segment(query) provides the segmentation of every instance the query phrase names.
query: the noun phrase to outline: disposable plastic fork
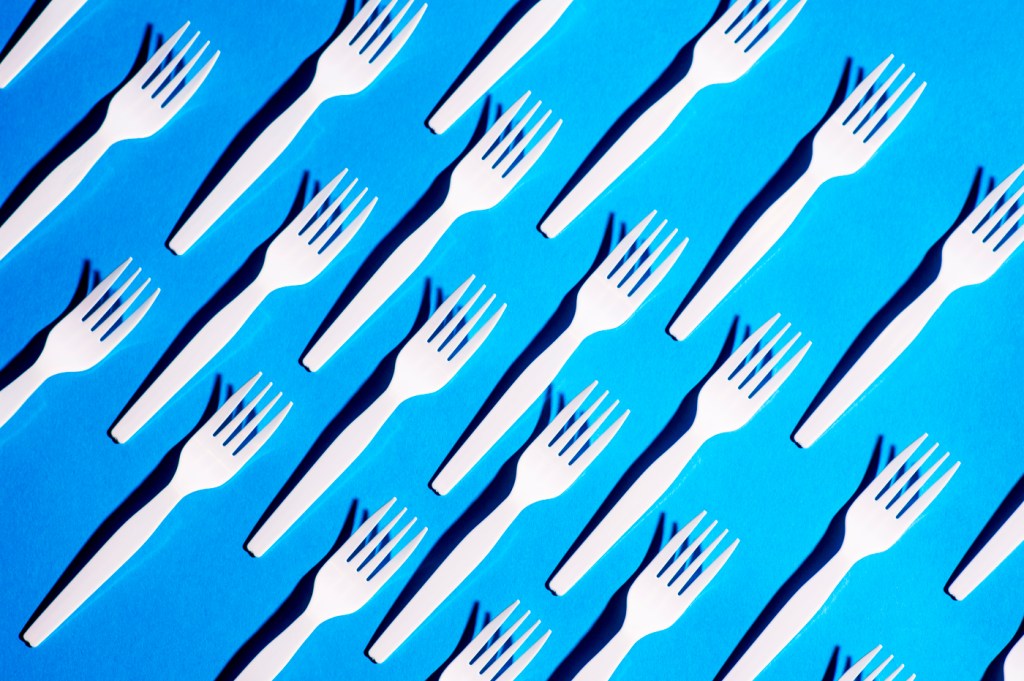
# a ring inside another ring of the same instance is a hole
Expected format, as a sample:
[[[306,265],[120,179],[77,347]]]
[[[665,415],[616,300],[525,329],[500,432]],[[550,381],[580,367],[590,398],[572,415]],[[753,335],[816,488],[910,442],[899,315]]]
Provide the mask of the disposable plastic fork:
[[[30,26],[11,48],[0,62],[0,88],[6,87],[31,61],[85,4],[87,0],[50,0]]]
[[[882,649],[882,645],[879,645],[846,671],[838,681],[876,681],[894,659],[894,655],[890,655],[868,675],[862,678],[861,676]],[[899,676],[906,669],[904,665],[900,663],[884,681],[899,681]],[[912,674],[908,677],[905,677],[904,681],[912,681],[916,680],[916,674]]]
[[[512,636],[529,617],[531,613],[528,609],[515,623],[498,637],[500,629],[521,603],[517,600],[498,616],[489,622],[444,670],[439,681],[498,681],[500,674],[500,681],[515,681],[544,646],[551,634],[550,629],[533,643],[528,650],[509,664],[513,657],[531,637],[540,625],[539,619],[520,637],[512,642]]]
[[[442,134],[465,113],[538,43],[557,22],[573,0],[538,0],[493,48],[473,70],[443,102],[426,123],[434,133]]]
[[[281,424],[292,406],[290,402],[278,411],[265,427],[257,431],[257,427],[273,409],[282,395],[278,394],[258,412],[253,412],[271,388],[269,383],[243,408],[242,401],[262,377],[258,373],[228,399],[182,448],[175,472],[168,485],[124,524],[117,531],[63,589],[24,632],[23,638],[31,646],[39,645],[105,583],[141,548],[175,507],[184,499],[194,493],[219,487],[229,481],[265,444]]]
[[[694,421],[687,432],[651,464],[629,488],[593,530],[549,580],[548,588],[557,595],[564,595],[627,532],[640,521],[671,488],[690,460],[705,442],[718,435],[737,430],[747,424],[775,393],[801,362],[811,344],[807,343],[784,364],[779,366],[801,336],[795,333],[780,349],[775,350],[790,328],[788,323],[762,347],[761,342],[778,319],[777,314],[753,333],[707,380],[698,395]]]
[[[890,55],[856,87],[843,103],[824,123],[814,136],[811,162],[804,172],[755,222],[669,326],[669,332],[676,340],[684,340],[715,309],[770,250],[788,229],[817,190],[828,180],[852,174],[861,169],[904,120],[926,87],[924,82],[889,115],[915,77],[913,73],[902,81],[898,87],[893,86],[905,67],[899,66],[880,87],[875,86],[894,58]]]
[[[591,423],[591,419],[607,396],[607,391],[599,397],[581,414],[576,415],[596,386],[595,381],[568,403],[524,452],[517,465],[514,485],[504,500],[457,545],[369,649],[368,654],[375,662],[383,662],[442,604],[483,561],[519,515],[527,508],[539,502],[555,498],[566,491],[613,439],[629,415],[629,410],[624,411],[613,424],[598,435],[604,423],[618,407],[618,401],[613,402]]]
[[[486,340],[506,309],[504,304],[484,322],[478,331],[469,337],[495,299],[494,294],[467,319],[468,312],[473,309],[485,288],[481,286],[459,310],[454,309],[475,279],[472,275],[454,293],[450,295],[401,350],[396,358],[392,378],[383,393],[338,436],[261,526],[247,544],[246,549],[255,556],[261,556],[311,507],[360,455],[399,406],[409,399],[439,391],[452,379]]]
[[[927,438],[926,433],[894,458],[852,503],[845,515],[845,528],[842,543],[836,554],[791,597],[730,670],[722,681],[753,681],[806,625],[827,602],[855,565],[867,557],[886,551],[897,542],[943,490],[958,469],[959,461],[950,466],[940,478],[926,489],[926,485],[948,458],[948,452],[923,473],[922,468],[937,448],[937,443],[907,467],[909,460]]]
[[[96,365],[114,350],[138,324],[147,313],[160,292],[159,288],[129,314],[132,306],[151,281],[147,278],[125,301],[121,301],[142,269],[137,269],[114,293],[107,295],[131,262],[130,257],[103,280],[79,303],[52,328],[47,337],[42,352],[32,365],[0,391],[0,428],[4,425],[45,381],[60,374],[86,371]]]
[[[1024,206],[1017,205],[1024,195],[1024,186],[1009,196],[1011,187],[1024,170],[1023,165],[995,188],[946,239],[941,252],[941,267],[934,281],[887,325],[794,433],[793,440],[802,447],[808,447],[830,428],[910,345],[949,296],[959,289],[982,283],[989,279],[1019,246],[1024,238],[1020,222],[1024,215]]]
[[[306,609],[256,656],[237,677],[238,681],[272,680],[281,672],[311,634],[323,623],[334,618],[351,614],[363,607],[403,565],[421,542],[427,531],[425,526],[398,551],[398,546],[417,521],[414,517],[391,538],[391,533],[408,510],[403,508],[382,528],[378,528],[395,502],[393,498],[366,520],[321,567],[315,576],[312,595]]]
[[[309,284],[331,263],[359,230],[374,208],[377,198],[371,199],[353,219],[349,219],[366,194],[365,188],[343,207],[343,203],[359,182],[353,179],[333,201],[331,196],[347,173],[346,169],[327,184],[273,240],[267,248],[260,271],[252,282],[205,324],[113,426],[109,434],[116,441],[122,443],[130,439],[226,346],[269,295],[281,289]]]
[[[949,595],[957,600],[963,600],[978,586],[1014,551],[1024,542],[1024,503],[1017,508],[960,573],[948,588]]]
[[[545,151],[560,127],[561,121],[556,122],[541,139],[531,147],[531,142],[543,128],[550,115],[550,110],[526,133],[525,127],[542,104],[538,101],[513,127],[513,121],[530,96],[528,92],[495,122],[479,142],[470,149],[452,172],[447,195],[442,204],[432,215],[398,246],[303,357],[302,364],[311,371],[318,371],[387,301],[419,267],[455,221],[466,214],[493,208],[511,191]],[[500,137],[509,128],[507,135]]]
[[[100,128],[70,156],[52,171],[15,210],[0,228],[0,260],[5,257],[61,203],[81,182],[92,168],[111,146],[121,141],[149,137],[159,131],[191,98],[205,80],[218,58],[219,51],[209,58],[196,75],[185,84],[185,79],[206,50],[208,41],[186,62],[182,61],[198,39],[198,31],[172,58],[171,51],[189,27],[187,23],[160,47],[139,71],[121,87],[111,100]]]
[[[655,244],[667,221],[663,221],[637,248],[637,243],[655,216],[654,211],[629,232],[578,291],[573,318],[569,325],[516,379],[448,461],[431,482],[432,489],[440,495],[447,494],[522,416],[539,397],[582,343],[592,335],[621,326],[635,313],[671,269],[687,244],[686,238],[663,260],[658,260],[677,234],[675,230]]]
[[[689,71],[673,88],[647,109],[612,145],[586,174],[554,208],[539,226],[544,236],[553,237],[559,234],[661,137],[696,94],[706,87],[735,81],[748,71],[789,26],[803,8],[805,0],[799,0],[791,10],[779,16],[788,0],[780,0],[769,8],[769,0],[738,0],[706,30],[695,45]]]
[[[390,63],[412,35],[427,8],[426,3],[398,30],[415,0],[408,0],[397,14],[392,14],[398,0],[392,0],[380,11],[381,0],[368,0],[343,30],[321,51],[313,78],[306,90],[257,137],[168,241],[168,247],[176,254],[184,254],[213,225],[272,164],[288,146],[320,105],[335,97],[357,94],[367,88]]]
[[[705,548],[703,544],[718,523],[713,520],[696,539],[692,536],[707,514],[702,512],[673,536],[665,546],[637,577],[628,590],[625,617],[620,629],[575,677],[575,681],[608,681],[635,644],[647,636],[672,627],[728,561],[739,544],[739,539],[735,540],[712,561],[705,570],[700,570],[728,534],[728,530],[723,531]],[[702,546],[699,555],[694,553]]]

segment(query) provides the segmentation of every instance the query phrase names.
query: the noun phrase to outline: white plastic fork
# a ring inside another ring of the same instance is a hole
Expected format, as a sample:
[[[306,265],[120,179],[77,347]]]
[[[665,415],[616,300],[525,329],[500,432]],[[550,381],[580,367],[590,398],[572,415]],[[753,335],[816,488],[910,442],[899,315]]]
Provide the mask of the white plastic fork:
[[[781,315],[776,315],[750,335],[707,380],[698,395],[694,421],[687,432],[651,464],[629,488],[549,580],[548,587],[555,595],[563,595],[577,583],[616,542],[641,520],[672,487],[691,459],[704,443],[718,435],[737,430],[747,424],[775,393],[801,362],[812,343],[807,343],[780,368],[780,363],[795,345],[801,334],[795,333],[786,344],[776,351],[776,347],[791,327],[788,323],[762,347],[761,342]]]
[[[317,371],[372,317],[417,269],[455,221],[466,214],[493,208],[513,189],[544,152],[561,126],[560,120],[531,148],[530,143],[544,126],[550,115],[550,110],[526,133],[525,127],[542,103],[538,101],[513,127],[513,121],[531,94],[527,92],[495,122],[479,142],[470,149],[452,172],[447,195],[441,206],[394,250],[316,342],[302,358],[302,364],[311,371]],[[498,140],[507,128],[512,128],[504,138]]]
[[[487,55],[443,102],[427,121],[428,128],[441,135],[488,91],[545,36],[574,0],[538,0],[493,48]]]
[[[1020,638],[1013,646],[1007,655],[1004,662],[1003,669],[1003,675],[1004,681],[1009,681],[1024,678],[1024,638]]]
[[[976,588],[1012,553],[1024,542],[1024,503],[1013,512],[973,558],[962,570],[948,588],[949,595],[956,600],[963,600]]]
[[[7,87],[13,80],[85,4],[87,0],[50,0],[30,26],[11,48],[0,62],[0,88]]]
[[[586,174],[543,220],[539,228],[546,237],[556,237],[661,137],[696,94],[708,86],[733,82],[745,74],[789,26],[802,9],[806,0],[801,0],[783,16],[779,15],[788,0],[777,0],[769,9],[769,0],[758,0],[745,16],[742,12],[752,4],[751,0],[738,0],[702,34],[694,47],[691,67],[683,78],[629,126]]]
[[[655,245],[667,221],[663,221],[637,248],[636,244],[657,213],[653,212],[627,234],[583,284],[577,293],[574,315],[568,327],[542,352],[522,372],[431,481],[432,490],[443,496],[452,490],[543,393],[581,344],[592,335],[621,326],[635,313],[671,269],[687,244],[686,238],[663,260],[658,260],[677,234],[676,229]]]
[[[876,681],[894,659],[894,655],[890,655],[866,677],[861,678],[861,674],[866,671],[868,666],[882,650],[882,646],[878,645],[843,674],[838,681]],[[905,665],[900,664],[884,681],[898,681],[900,675],[905,669]],[[915,681],[917,674],[912,674],[903,681]]]
[[[619,630],[574,677],[574,681],[606,681],[611,678],[635,644],[647,636],[672,627],[728,561],[739,544],[739,539],[735,540],[698,574],[704,564],[727,535],[729,530],[723,531],[694,557],[695,553],[718,524],[713,520],[696,539],[692,536],[707,514],[702,512],[673,536],[665,546],[637,577],[628,590],[625,617]]]
[[[910,345],[947,298],[959,289],[985,282],[995,273],[1024,240],[1024,226],[1019,225],[1024,215],[1024,206],[1017,205],[1024,195],[1024,186],[1008,197],[1011,187],[1024,170],[1023,165],[995,188],[946,239],[941,252],[941,267],[933,282],[885,327],[795,432],[792,439],[802,447],[809,447],[830,428]]]
[[[273,240],[267,248],[261,268],[255,279],[205,324],[113,426],[109,434],[116,442],[123,443],[130,439],[227,345],[267,297],[278,290],[310,283],[331,263],[359,230],[377,204],[375,196],[350,223],[349,218],[367,193],[365,188],[343,208],[342,204],[359,182],[353,179],[333,202],[331,196],[347,173],[347,168],[325,186]]]
[[[722,681],[753,681],[811,620],[825,604],[856,564],[867,557],[884,552],[893,546],[946,486],[959,467],[959,462],[954,463],[935,483],[924,489],[925,485],[943,465],[949,455],[945,454],[926,471],[918,474],[938,445],[934,445],[904,470],[911,457],[928,437],[926,433],[896,456],[853,502],[846,513],[843,540],[835,555],[791,597],[729,671]]]
[[[856,87],[839,108],[825,121],[813,139],[812,157],[807,169],[754,223],[669,326],[669,333],[677,340],[684,340],[735,289],[786,232],[814,194],[828,180],[852,174],[862,168],[909,114],[926,87],[924,82],[888,117],[890,111],[916,76],[912,72],[898,87],[892,88],[905,66],[899,66],[882,85],[875,89],[876,84],[893,59],[891,54]]]
[[[509,665],[511,659],[531,637],[541,623],[538,619],[525,633],[512,643],[511,638],[532,613],[528,610],[510,627],[493,641],[500,629],[520,604],[517,600],[488,623],[444,670],[439,681],[500,681],[509,681],[515,681],[544,646],[551,634],[550,629],[532,644],[529,649]]]
[[[399,12],[391,16],[398,0],[392,0],[381,10],[381,0],[368,0],[343,30],[323,49],[317,62],[315,74],[307,89],[258,136],[168,241],[168,248],[180,256],[197,242],[212,226],[273,163],[290,144],[320,105],[332,98],[357,94],[367,88],[390,63],[412,35],[428,6],[424,3],[415,15],[397,31],[415,0],[408,0]]]
[[[371,646],[367,654],[377,663],[385,661],[465,580],[484,560],[519,515],[527,508],[539,502],[555,498],[564,493],[606,447],[615,436],[629,415],[629,410],[624,411],[612,425],[597,435],[604,423],[618,407],[618,401],[614,402],[591,423],[591,419],[609,393],[602,394],[586,410],[570,423],[596,386],[595,381],[568,403],[523,453],[517,465],[514,485],[504,500],[457,545]]]
[[[365,449],[398,407],[407,400],[439,391],[453,378],[486,340],[506,309],[505,303],[488,318],[473,336],[468,336],[481,320],[495,298],[492,294],[467,321],[467,315],[476,304],[486,287],[481,285],[469,300],[455,313],[455,307],[469,288],[475,277],[471,275],[454,293],[450,295],[401,350],[396,358],[392,377],[385,391],[335,439],[287,496],[259,528],[246,545],[246,549],[254,556],[262,556],[329,488],[348,468]]]
[[[291,409],[290,402],[278,411],[266,426],[258,431],[255,430],[283,395],[278,394],[258,412],[254,413],[256,407],[268,392],[272,384],[268,384],[243,408],[236,412],[243,400],[262,377],[258,373],[229,398],[205,424],[183,445],[174,475],[168,484],[113,535],[25,630],[22,637],[31,646],[38,646],[121,568],[146,542],[175,507],[184,499],[194,493],[219,487],[226,483],[256,454],[275,432]]]
[[[125,301],[121,300],[140,272],[140,267],[111,295],[107,294],[132,261],[130,257],[103,280],[79,303],[53,327],[47,336],[42,352],[32,365],[0,391],[0,428],[4,425],[45,381],[60,374],[86,371],[95,366],[115,349],[138,324],[147,313],[160,292],[159,287],[129,315],[129,310],[151,281],[147,278]]]
[[[311,599],[303,612],[256,656],[237,677],[238,681],[270,681],[281,672],[306,640],[319,626],[330,619],[351,614],[361,609],[403,565],[421,542],[427,531],[425,526],[396,553],[391,555],[418,519],[414,517],[393,537],[384,542],[406,512],[405,507],[371,537],[396,501],[393,497],[361,525],[321,567],[315,576]]]
[[[205,80],[220,55],[217,51],[188,83],[183,82],[205,51],[210,42],[205,43],[186,63],[182,62],[198,37],[198,31],[172,59],[171,51],[188,28],[187,23],[160,47],[139,71],[121,87],[111,100],[100,128],[71,155],[51,172],[13,212],[0,228],[0,261],[5,257],[59,205],[69,196],[108,149],[118,142],[149,137],[159,131],[191,98]]]

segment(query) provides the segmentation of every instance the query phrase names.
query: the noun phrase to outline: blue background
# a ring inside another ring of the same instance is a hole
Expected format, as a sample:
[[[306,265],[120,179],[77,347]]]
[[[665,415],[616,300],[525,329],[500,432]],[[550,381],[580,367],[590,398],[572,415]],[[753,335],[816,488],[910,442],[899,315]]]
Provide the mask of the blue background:
[[[279,161],[189,254],[174,257],[163,244],[194,192],[235,134],[335,28],[345,3],[93,0],[0,96],[0,195],[5,196],[129,71],[148,23],[167,36],[188,18],[224,53],[208,81],[180,115],[152,139],[117,145],[72,196],[0,266],[0,363],[5,363],[69,305],[86,259],[105,274],[130,254],[164,291],[148,318],[110,358],[88,374],[61,377],[46,385],[0,433],[0,677],[22,679],[214,678],[286,600],[304,574],[329,552],[356,498],[360,514],[395,495],[431,528],[427,540],[410,564],[359,613],[321,626],[281,678],[420,679],[434,672],[455,649],[476,603],[494,614],[519,597],[555,631],[524,678],[549,678],[573,650],[644,556],[660,522],[654,513],[568,595],[557,599],[543,587],[549,574],[629,464],[664,428],[686,393],[710,369],[736,315],[753,326],[779,310],[815,343],[803,366],[747,428],[707,444],[661,509],[669,522],[684,522],[705,507],[743,540],[734,559],[674,628],[640,643],[618,672],[622,679],[712,679],[769,600],[813,550],[833,516],[855,491],[876,449],[901,448],[926,430],[964,464],[946,492],[896,547],[859,565],[829,604],[763,675],[765,681],[830,678],[830,659],[857,658],[880,642],[926,681],[977,679],[1013,637],[1024,613],[1024,556],[1016,554],[963,604],[946,597],[942,585],[1022,473],[1020,458],[1021,255],[983,286],[957,293],[872,392],[812,449],[800,450],[788,440],[793,427],[842,354],[956,218],[979,169],[1002,178],[1021,162],[1024,78],[1017,37],[1024,6],[1004,0],[976,4],[813,0],[779,43],[738,83],[703,91],[653,151],[560,237],[546,241],[535,226],[559,190],[613,122],[713,15],[715,0],[577,1],[536,50],[494,88],[495,99],[507,105],[529,88],[566,121],[561,134],[518,189],[494,210],[461,219],[422,269],[363,331],[317,375],[302,370],[297,358],[362,261],[468,143],[481,106],[440,137],[424,128],[426,116],[514,1],[436,0],[404,51],[368,91],[325,104]],[[441,499],[426,483],[500,378],[592,264],[610,219],[632,225],[654,207],[692,240],[673,272],[627,326],[588,341],[556,379],[555,390],[572,394],[596,377],[634,412],[625,429],[591,469],[564,497],[529,510],[472,578],[390,661],[374,666],[362,652],[416,566],[528,437],[542,411],[539,402],[451,495]],[[847,62],[869,69],[891,52],[930,82],[917,108],[864,170],[822,188],[774,254],[688,341],[676,343],[663,328],[729,227],[826,111]],[[262,369],[297,406],[265,450],[229,485],[186,501],[129,565],[37,650],[26,648],[17,634],[89,537],[199,421],[219,373],[235,386]],[[254,524],[325,427],[414,325],[427,280],[449,292],[473,272],[510,307],[490,340],[445,391],[407,403],[308,518],[259,561],[241,549]],[[323,183],[347,165],[381,198],[360,235],[314,284],[273,296],[220,357],[128,444],[115,446],[105,431],[184,325],[286,219],[304,173]],[[9,0],[0,6],[0,36],[11,35],[33,2]]]

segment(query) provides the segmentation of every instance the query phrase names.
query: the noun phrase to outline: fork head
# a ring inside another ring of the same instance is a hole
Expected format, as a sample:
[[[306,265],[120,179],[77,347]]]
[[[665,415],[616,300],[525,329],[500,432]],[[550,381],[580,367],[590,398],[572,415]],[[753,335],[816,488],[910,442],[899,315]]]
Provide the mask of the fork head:
[[[648,215],[626,235],[584,283],[578,292],[576,304],[576,316],[589,331],[608,330],[619,326],[629,319],[668,273],[688,243],[688,239],[684,237],[669,255],[659,262],[659,258],[677,235],[677,230],[673,230],[654,246],[668,220],[662,221],[638,247],[637,243],[656,215],[656,210]]]
[[[243,400],[260,380],[263,373],[258,373],[230,396],[224,403],[186,443],[182,450],[175,480],[186,488],[194,491],[217,487],[227,482],[255,455],[276,431],[292,407],[291,401],[280,409],[265,427],[256,430],[283,395],[279,392],[257,412],[256,407],[268,393],[273,384],[268,382],[258,394],[243,406]]]
[[[903,96],[917,75],[913,72],[894,87],[905,67],[901,63],[880,86],[879,81],[894,59],[892,54],[859,83],[817,132],[813,141],[812,172],[821,180],[852,174],[861,169],[902,122],[913,108],[926,87],[926,82],[921,82],[908,97]],[[890,114],[898,101],[900,106]]]
[[[595,380],[566,405],[523,452],[517,465],[515,489],[524,494],[532,502],[554,498],[565,492],[612,440],[631,413],[626,409],[600,436],[596,436],[605,422],[620,405],[617,399],[591,422],[592,418],[608,395],[607,390],[593,401],[585,411],[578,413],[597,385]]]
[[[346,206],[341,206],[359,183],[358,178],[353,179],[332,202],[331,196],[348,173],[346,168],[314,196],[298,215],[277,235],[268,247],[261,276],[270,277],[275,288],[308,284],[325,269],[358,232],[376,205],[377,197],[372,198],[353,219],[348,220],[368,192],[365,186]]]
[[[502,304],[470,338],[469,335],[481,320],[495,299],[493,294],[476,310],[472,317],[467,320],[468,313],[473,309],[487,286],[481,285],[467,302],[456,311],[456,306],[469,288],[476,276],[472,275],[442,303],[426,322],[403,347],[396,359],[393,383],[408,396],[422,395],[435,392],[445,386],[486,340],[505,311],[506,305]]]
[[[510,192],[545,151],[561,127],[562,121],[558,120],[536,144],[530,145],[546,124],[552,112],[548,111],[526,131],[526,127],[542,105],[538,100],[527,113],[516,121],[517,116],[531,95],[529,91],[499,117],[483,136],[463,157],[453,171],[446,203],[462,212],[487,210],[495,206]]]
[[[722,84],[732,82],[743,76],[785,31],[803,8],[806,0],[801,0],[781,17],[781,12],[787,4],[787,0],[738,0],[700,35],[694,48],[693,61],[690,72],[702,81],[702,85]]]
[[[949,236],[942,248],[942,267],[940,277],[948,277],[951,287],[956,287],[980,283],[991,277],[1020,244],[1024,236],[1020,223],[1024,215],[1024,207],[1020,203],[1024,193],[1024,186],[1011,194],[1010,190],[1024,170],[1023,165],[992,190]]]
[[[839,681],[876,681],[890,663],[894,660],[894,656],[890,655],[867,676],[861,676],[882,649],[882,645],[879,645],[866,655],[843,674]],[[899,664],[888,677],[884,681],[897,681],[906,666]],[[912,681],[916,680],[916,674],[912,674],[902,681]]]
[[[149,137],[161,129],[193,96],[208,76],[220,54],[218,50],[203,65],[195,76],[185,83],[186,78],[203,55],[209,45],[208,40],[185,62],[185,56],[190,52],[197,40],[199,33],[194,33],[187,43],[172,56],[171,52],[189,27],[188,21],[174,35],[159,47],[145,64],[112,98],[103,127],[110,127],[110,133],[118,139],[135,139]]]
[[[150,283],[148,278],[140,285],[136,287],[126,299],[122,300],[142,270],[138,267],[114,292],[110,292],[115,283],[127,269],[133,259],[129,258],[99,283],[91,292],[57,323],[47,336],[43,352],[54,361],[60,363],[61,370],[67,372],[79,372],[92,368],[117,347],[138,324],[147,313],[160,292],[159,287],[141,304],[128,314],[133,305]]]
[[[908,467],[904,468],[911,458],[928,436],[924,434],[891,461],[852,503],[846,515],[843,549],[849,548],[857,558],[883,552],[895,544],[939,494],[956,472],[960,465],[957,461],[933,484],[925,491],[924,486],[944,464],[949,456],[948,451],[922,473],[921,469],[938,447],[936,443]]]
[[[811,345],[808,341],[780,368],[776,369],[802,335],[797,331],[780,349],[776,349],[790,328],[788,322],[769,340],[762,345],[762,341],[781,316],[776,314],[746,339],[718,369],[709,377],[699,393],[694,427],[702,426],[714,433],[732,432],[746,424],[775,393],[801,362]]]
[[[392,13],[399,0],[392,0],[381,9],[382,0],[368,0],[339,34],[323,51],[318,60],[316,73],[312,86],[328,97],[350,95],[360,92],[370,85],[392,60],[412,35],[427,8],[423,3],[413,17],[402,25],[415,0],[408,0],[396,14]]]
[[[697,537],[693,536],[707,514],[702,512],[673,536],[652,561],[647,565],[630,586],[627,596],[627,609],[624,627],[636,627],[648,634],[670,628],[718,573],[733,554],[739,543],[737,538],[705,568],[703,566],[729,533],[724,529],[706,548],[702,545],[718,524],[713,520]]]
[[[311,605],[320,608],[331,616],[339,616],[357,611],[393,576],[415,550],[427,532],[427,527],[423,528],[395,554],[395,550],[418,520],[414,517],[393,536],[389,536],[408,509],[402,508],[384,527],[378,527],[397,500],[392,498],[365,521],[322,566],[315,577]]]
[[[486,625],[446,668],[440,677],[441,681],[514,681],[537,655],[550,636],[551,630],[547,631],[521,655],[513,661],[513,657],[531,637],[541,624],[539,619],[522,635],[513,642],[511,637],[529,617],[531,613],[528,609],[512,626],[495,638],[501,628],[521,603],[517,600]]]

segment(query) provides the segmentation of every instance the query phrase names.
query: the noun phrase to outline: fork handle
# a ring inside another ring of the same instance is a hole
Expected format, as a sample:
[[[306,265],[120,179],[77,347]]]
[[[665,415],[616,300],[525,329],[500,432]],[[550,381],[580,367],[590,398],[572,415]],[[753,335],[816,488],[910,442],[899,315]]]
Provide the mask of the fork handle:
[[[38,360],[0,391],[0,428],[12,418],[28,399],[46,380],[56,373],[46,367]]]
[[[626,629],[624,624],[616,633],[586,665],[574,676],[573,681],[608,681],[624,660],[637,641],[636,635]]]
[[[672,322],[669,328],[670,336],[680,341],[688,337],[758,264],[788,229],[822,183],[813,173],[805,173],[780,196],[755,222]]]
[[[236,678],[236,681],[270,681],[279,675],[309,637],[321,623],[321,619],[308,608],[255,656]]]
[[[983,581],[1013,552],[1024,542],[1024,503],[1010,516],[958,576],[950,586],[948,592],[955,600],[963,600]]]
[[[1014,679],[1024,678],[1024,636],[1016,642],[1007,655],[1003,667],[1003,678],[1008,681]]]
[[[256,557],[261,556],[284,535],[348,468],[365,449],[403,400],[390,385],[384,393],[342,431],[259,528],[246,545],[246,549]]]
[[[690,101],[705,85],[694,76],[688,74],[668,92],[643,112],[600,158],[542,222],[539,229],[547,237],[557,236],[655,143],[670,126]]]
[[[438,495],[448,494],[518,420],[543,393],[588,334],[571,324],[569,328],[547,347],[515,380],[469,436],[437,473],[429,485]]]
[[[490,89],[544,37],[574,0],[540,0],[524,15],[450,95],[427,121],[428,128],[441,135]]]
[[[216,314],[187,344],[111,429],[110,434],[117,443],[124,443],[132,437],[226,346],[271,291],[257,279]]]
[[[320,369],[388,300],[419,267],[460,214],[443,204],[440,208],[397,247],[302,358],[301,362],[310,371],[314,372]]]
[[[46,607],[25,631],[22,637],[30,646],[37,646],[44,640],[120,569],[145,543],[185,495],[173,481],[117,530],[114,534]]]
[[[849,369],[793,435],[794,442],[802,447],[809,447],[834,424],[904,351],[918,335],[953,290],[945,282],[940,272],[939,278],[892,320]]]
[[[194,211],[168,241],[168,247],[177,255],[184,254],[260,177],[286,149],[324,99],[315,88],[309,87],[257,137]]]
[[[841,583],[856,561],[845,554],[842,548],[791,597],[729,671],[722,681],[753,681],[801,631],[824,605]]]
[[[483,561],[517,517],[527,505],[514,490],[456,546],[371,646],[367,653],[376,663],[382,663],[415,632],[424,621],[442,604]]]
[[[664,494],[669,490],[692,457],[711,436],[693,428],[649,466],[614,505],[585,539],[548,581],[548,587],[555,595],[564,595],[611,549],[613,545],[647,514]]]
[[[5,257],[58,206],[63,202],[80,183],[114,142],[108,138],[102,126],[99,130],[43,179],[21,204],[14,211],[0,228],[0,261]]]
[[[51,0],[32,24],[10,50],[0,63],[0,88],[5,88],[38,53],[84,5],[87,0]]]

